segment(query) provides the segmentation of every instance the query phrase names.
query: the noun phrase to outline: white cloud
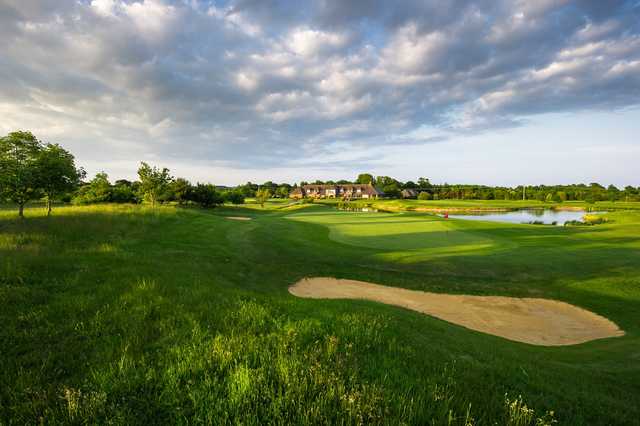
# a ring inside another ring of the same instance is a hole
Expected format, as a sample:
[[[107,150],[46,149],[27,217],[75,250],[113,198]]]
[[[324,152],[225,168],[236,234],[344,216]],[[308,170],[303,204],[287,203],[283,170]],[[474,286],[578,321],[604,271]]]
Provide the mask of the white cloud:
[[[285,43],[288,48],[293,52],[301,56],[310,57],[329,50],[339,48],[345,45],[347,38],[344,34],[333,33],[309,29],[309,28],[294,28],[287,36]]]
[[[116,11],[116,7],[119,3],[119,0],[91,0],[91,6],[97,14],[104,16],[114,16]]]
[[[177,18],[176,14],[177,12],[175,7],[170,5],[165,4],[159,0],[144,0],[141,2],[136,2],[128,4],[123,3],[121,7],[124,12],[134,23],[143,36],[154,39],[161,37],[170,31]]]
[[[256,75],[249,72],[239,72],[236,77],[236,82],[238,86],[244,90],[251,91],[255,90],[258,85],[258,79]]]

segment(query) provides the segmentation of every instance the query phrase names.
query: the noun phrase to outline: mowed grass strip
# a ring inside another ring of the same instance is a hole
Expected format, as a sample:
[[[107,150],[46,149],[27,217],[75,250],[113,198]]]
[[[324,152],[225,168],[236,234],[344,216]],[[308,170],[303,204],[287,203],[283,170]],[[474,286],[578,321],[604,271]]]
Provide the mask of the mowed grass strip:
[[[364,216],[311,206],[309,214],[322,213],[326,220],[289,220],[287,212],[274,208],[222,209],[211,212],[164,207],[152,209],[136,206],[93,206],[54,209],[54,217],[45,218],[41,209],[28,210],[26,221],[14,220],[15,211],[0,212],[0,364],[0,423],[104,423],[131,424],[204,422],[220,424],[301,423],[517,424],[532,424],[552,410],[561,424],[633,424],[640,416],[639,320],[640,224],[638,213],[612,213],[610,224],[576,230],[439,220],[421,215]],[[562,348],[540,348],[474,332],[418,313],[367,301],[305,300],[288,295],[287,286],[306,276],[335,276],[415,289],[468,294],[533,295],[566,301],[611,318],[627,332],[622,337]],[[452,244],[442,246],[428,240],[442,231],[431,231],[431,223],[447,227]],[[432,251],[467,246],[487,240],[485,249],[434,256]],[[229,221],[224,215],[251,216],[251,221]]]

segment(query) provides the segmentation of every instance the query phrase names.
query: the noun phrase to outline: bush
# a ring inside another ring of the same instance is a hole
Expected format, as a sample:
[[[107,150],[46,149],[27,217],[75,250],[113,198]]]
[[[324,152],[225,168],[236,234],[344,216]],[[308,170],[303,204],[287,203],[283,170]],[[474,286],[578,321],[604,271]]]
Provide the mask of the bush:
[[[90,204],[111,201],[112,192],[112,188],[109,182],[107,173],[102,172],[97,174],[95,178],[87,185],[82,185],[73,200],[73,204]]]
[[[425,191],[418,194],[418,200],[431,200],[432,198],[432,197],[430,193]]]
[[[137,199],[135,194],[131,186],[121,184],[113,186],[111,196],[111,201],[117,203],[137,203]]]
[[[223,200],[222,196],[218,193],[214,185],[210,184],[204,184],[198,183],[197,185],[192,187],[187,195],[187,200],[192,201],[200,205],[205,208],[214,207],[218,204],[222,204]]]
[[[574,220],[565,222],[564,226],[591,226],[610,222],[606,217],[595,215],[584,215],[582,221]]]
[[[223,198],[225,202],[229,202],[235,205],[244,204],[245,200],[245,198],[243,194],[237,191],[227,191],[223,194]]]
[[[590,215],[588,214],[583,216],[583,221],[588,224],[593,225],[607,223],[609,220],[605,217],[598,215]]]

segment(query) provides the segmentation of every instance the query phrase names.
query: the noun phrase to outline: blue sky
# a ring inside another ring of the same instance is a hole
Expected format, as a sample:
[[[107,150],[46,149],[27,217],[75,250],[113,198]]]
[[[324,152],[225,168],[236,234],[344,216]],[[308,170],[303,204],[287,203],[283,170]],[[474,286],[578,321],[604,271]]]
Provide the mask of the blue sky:
[[[0,133],[27,128],[46,141],[59,143],[71,150],[90,174],[104,169],[113,178],[134,177],[139,160],[171,168],[175,175],[221,184],[268,180],[287,181],[352,178],[362,171],[406,180],[424,176],[435,182],[516,185],[520,184],[589,182],[640,185],[640,123],[640,0],[469,0],[437,1],[325,0],[303,3],[285,0],[232,0],[225,2],[186,0],[0,0]]]

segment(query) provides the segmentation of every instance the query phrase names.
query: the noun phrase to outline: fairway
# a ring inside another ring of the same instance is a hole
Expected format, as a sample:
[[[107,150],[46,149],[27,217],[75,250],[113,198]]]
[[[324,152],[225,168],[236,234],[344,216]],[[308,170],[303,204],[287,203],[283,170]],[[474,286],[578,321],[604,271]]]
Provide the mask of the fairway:
[[[110,205],[56,208],[51,218],[40,207],[25,210],[26,219],[18,221],[14,210],[0,210],[0,320],[3,324],[0,336],[0,423],[75,422],[132,424],[169,423],[261,424],[382,423],[389,419],[412,424],[536,424],[549,424],[552,417],[562,424],[635,424],[640,414],[640,211],[609,212],[610,223],[587,227],[559,227],[448,220],[422,213],[350,213],[316,205],[283,206],[275,203],[264,208],[253,206],[212,209]],[[386,287],[452,295],[552,299],[584,309],[614,322],[626,334],[567,346],[537,346],[510,340],[399,307],[368,300],[301,299],[290,294],[287,288],[305,277],[332,277],[375,283]]]

